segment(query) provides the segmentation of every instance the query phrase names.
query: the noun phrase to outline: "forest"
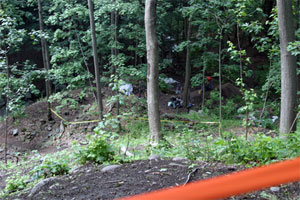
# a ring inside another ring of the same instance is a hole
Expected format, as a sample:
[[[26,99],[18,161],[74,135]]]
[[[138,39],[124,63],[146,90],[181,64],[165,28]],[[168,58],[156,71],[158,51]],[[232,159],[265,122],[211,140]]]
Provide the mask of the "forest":
[[[300,114],[298,99],[300,92],[299,68],[300,64],[300,0],[294,0],[151,0],[0,0],[0,199],[115,199],[173,186],[189,184],[194,181],[294,158],[300,156],[300,130],[297,122]],[[237,194],[221,197],[231,199],[300,199],[299,182],[279,185],[274,185],[246,194]]]

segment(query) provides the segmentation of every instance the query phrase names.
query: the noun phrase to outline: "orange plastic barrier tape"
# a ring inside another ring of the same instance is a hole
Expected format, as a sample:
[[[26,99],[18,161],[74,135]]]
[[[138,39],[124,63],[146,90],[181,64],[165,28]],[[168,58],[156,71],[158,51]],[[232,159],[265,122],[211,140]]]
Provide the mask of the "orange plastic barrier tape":
[[[212,200],[226,198],[237,195],[254,191],[281,184],[298,181],[300,180],[300,157],[295,159],[280,162],[261,167],[254,168],[213,178],[191,183],[185,186],[180,186],[176,187],[144,194],[131,197],[124,198],[121,200]]]

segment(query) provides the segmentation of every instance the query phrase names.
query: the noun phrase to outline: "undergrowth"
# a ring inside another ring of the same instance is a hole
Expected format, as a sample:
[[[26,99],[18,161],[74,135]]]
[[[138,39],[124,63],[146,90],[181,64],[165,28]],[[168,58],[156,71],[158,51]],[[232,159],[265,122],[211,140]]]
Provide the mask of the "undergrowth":
[[[18,164],[10,163],[6,166],[0,163],[0,170],[8,170],[15,175],[7,179],[7,185],[4,191],[1,192],[0,198],[12,193],[32,186],[42,179],[54,176],[68,174],[71,169],[77,166],[88,162],[98,164],[105,164],[129,162],[135,160],[146,159],[151,155],[155,154],[164,157],[183,157],[193,160],[198,160],[210,162],[223,162],[229,164],[242,164],[249,167],[262,165],[284,159],[295,157],[300,155],[300,132],[295,133],[283,136],[268,136],[262,133],[252,134],[247,139],[242,135],[237,135],[229,130],[237,126],[240,127],[241,120],[223,120],[223,128],[229,131],[224,131],[221,138],[218,132],[219,124],[208,124],[199,122],[216,122],[217,118],[210,118],[206,113],[192,112],[189,114],[181,114],[172,120],[162,122],[162,128],[163,138],[158,146],[151,146],[149,140],[149,131],[148,122],[144,120],[133,120],[125,117],[125,125],[122,134],[117,134],[118,125],[120,121],[109,116],[106,121],[101,122],[95,130],[95,134],[87,136],[86,141],[74,142],[73,148],[48,155],[44,157],[37,153],[29,158],[25,155]]]
[[[74,161],[74,154],[69,151],[71,150],[64,150],[53,154],[49,154],[45,156],[40,155],[37,151],[33,151],[31,157],[26,154],[23,155],[18,163],[13,162],[9,161],[7,165],[1,162],[0,163],[0,170],[3,170],[13,175],[6,179],[6,187],[0,193],[0,199],[5,197],[13,193],[21,191],[25,189],[33,186],[42,179],[54,176],[67,174],[70,170],[72,168],[76,167],[77,165]]]
[[[147,123],[140,121],[136,121],[129,125],[127,135],[119,137],[115,143],[120,146],[127,146],[127,149],[133,153],[133,159],[144,159],[151,154],[157,154],[163,157],[185,157],[192,160],[217,161],[224,162],[228,164],[242,164],[249,167],[262,165],[281,160],[296,157],[300,155],[300,132],[295,133],[283,136],[268,136],[263,133],[259,133],[251,134],[247,141],[244,135],[235,135],[235,133],[228,131],[224,131],[221,138],[218,133],[218,125],[195,123],[191,124],[179,123],[164,123],[162,130],[164,138],[158,146],[154,147],[149,145],[148,127]],[[191,120],[208,121],[207,116],[194,112],[190,114],[185,114],[180,116]],[[236,125],[240,125],[242,120],[224,120],[222,124],[224,129],[232,128]],[[213,122],[215,119],[211,119]]]

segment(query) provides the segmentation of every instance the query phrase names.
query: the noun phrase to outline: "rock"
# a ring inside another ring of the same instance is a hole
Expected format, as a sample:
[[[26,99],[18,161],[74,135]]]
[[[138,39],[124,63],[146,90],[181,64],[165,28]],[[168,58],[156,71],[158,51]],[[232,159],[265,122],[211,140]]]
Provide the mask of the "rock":
[[[97,126],[95,125],[90,125],[88,128],[92,133]]]
[[[112,171],[115,169],[120,167],[122,165],[110,165],[108,166],[107,166],[101,169],[101,172],[105,172]]]
[[[34,131],[30,133],[30,137],[32,137],[32,138],[36,136],[37,134],[38,133]]]
[[[69,171],[69,174],[73,174],[82,172],[86,171],[86,170],[85,166],[80,166],[78,167],[77,167]]]
[[[183,157],[175,157],[171,160],[174,161],[187,161],[187,159]]]
[[[64,133],[65,129],[65,125],[63,121],[60,122],[59,132],[60,134]]]
[[[29,197],[31,197],[40,192],[43,188],[44,187],[48,187],[48,189],[50,185],[53,185],[57,179],[56,177],[50,177],[52,178],[48,178],[41,181],[34,186],[29,195]]]
[[[42,125],[46,124],[46,120],[44,119],[40,119],[40,121],[41,125]]]
[[[25,132],[25,135],[24,136],[28,139],[30,140],[34,138],[35,136],[36,138],[37,132],[33,131],[31,132]]]
[[[160,159],[160,156],[158,155],[152,154],[154,155],[151,155],[147,158],[150,160],[155,160]]]
[[[279,192],[280,191],[280,187],[272,187],[269,189],[273,192]]]
[[[237,167],[236,169],[236,166],[232,165],[227,167],[228,171],[236,171]]]
[[[17,136],[19,132],[19,130],[17,129],[13,129],[12,131],[12,135],[15,136]]]
[[[55,189],[59,187],[59,183],[55,183],[57,184],[54,184],[48,188],[51,190]]]
[[[175,166],[186,167],[186,166],[181,164],[175,163],[169,163],[170,166]]]
[[[226,83],[222,85],[221,88],[222,92],[222,96],[226,98],[230,98],[234,96],[241,96],[241,93],[239,88],[230,83]]]
[[[51,131],[52,129],[51,125],[50,127],[49,125],[47,128],[48,131]]]
[[[70,189],[73,190],[77,190],[80,189],[76,186],[74,186]]]

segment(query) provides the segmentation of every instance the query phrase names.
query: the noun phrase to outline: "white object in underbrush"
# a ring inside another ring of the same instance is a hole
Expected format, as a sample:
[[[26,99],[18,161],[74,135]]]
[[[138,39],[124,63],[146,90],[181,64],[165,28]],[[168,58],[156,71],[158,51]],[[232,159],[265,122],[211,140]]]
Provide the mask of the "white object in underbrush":
[[[123,146],[122,146],[120,150],[123,152],[121,153],[123,153],[127,156],[132,156],[130,157],[134,156],[134,154],[129,152],[127,148]]]
[[[273,192],[279,192],[280,191],[280,187],[272,187],[269,189]]]
[[[278,116],[272,116],[272,122],[274,123],[278,118]]]
[[[133,88],[132,84],[128,83],[126,83],[122,85],[119,87],[119,92],[120,92],[128,96],[132,94],[133,92]]]
[[[178,81],[177,81],[172,78],[163,78],[162,80],[167,84],[171,84],[178,83]]]

